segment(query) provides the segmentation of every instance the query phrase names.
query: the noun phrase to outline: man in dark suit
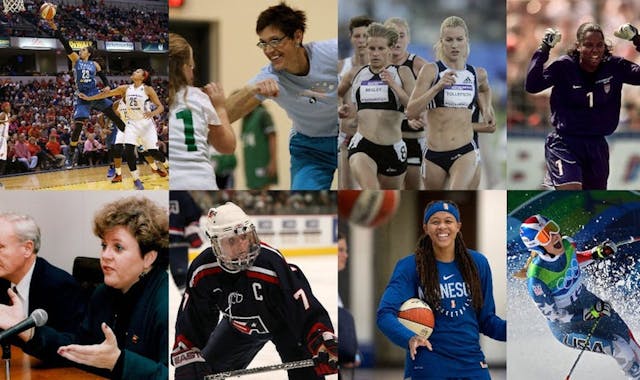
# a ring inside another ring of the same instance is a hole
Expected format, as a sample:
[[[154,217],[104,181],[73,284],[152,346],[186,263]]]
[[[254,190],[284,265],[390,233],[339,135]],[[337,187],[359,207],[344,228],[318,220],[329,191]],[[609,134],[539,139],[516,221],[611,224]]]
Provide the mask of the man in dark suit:
[[[40,229],[32,217],[13,213],[0,213],[0,329],[6,329],[25,319],[36,309],[44,309],[48,315],[47,325],[64,332],[75,332],[83,319],[87,302],[85,294],[70,274],[52,265],[37,255],[40,248]],[[23,344],[33,336],[35,327],[18,335],[11,343],[20,346],[29,354],[28,348]]]

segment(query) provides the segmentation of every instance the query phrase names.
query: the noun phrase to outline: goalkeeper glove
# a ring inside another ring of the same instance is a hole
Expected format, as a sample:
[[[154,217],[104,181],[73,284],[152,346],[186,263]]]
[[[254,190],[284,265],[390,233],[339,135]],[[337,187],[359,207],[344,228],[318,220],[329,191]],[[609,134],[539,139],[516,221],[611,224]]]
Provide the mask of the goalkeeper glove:
[[[599,318],[603,316],[611,316],[611,305],[607,302],[600,300],[598,300],[592,307],[588,309],[584,309],[583,314],[583,319],[586,321],[593,320]]]
[[[546,46],[549,50],[555,46],[555,45],[561,41],[562,36],[559,30],[552,28],[547,28],[541,42],[542,42],[542,46]]]
[[[631,41],[634,37],[638,35],[638,29],[629,23],[627,23],[622,25],[617,29],[619,30],[614,31],[614,35],[619,38]]]
[[[617,247],[615,243],[608,239],[602,243],[592,249],[592,258],[595,260],[602,260],[607,258],[613,255],[617,252]]]

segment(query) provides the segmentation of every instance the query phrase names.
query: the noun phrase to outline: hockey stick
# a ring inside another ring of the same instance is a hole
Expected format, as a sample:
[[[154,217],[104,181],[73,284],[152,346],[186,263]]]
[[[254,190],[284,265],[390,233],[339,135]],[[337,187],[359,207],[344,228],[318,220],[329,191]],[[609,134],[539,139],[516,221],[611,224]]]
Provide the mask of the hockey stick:
[[[601,318],[599,316],[590,330],[588,335],[587,336],[586,341],[581,350],[579,354],[566,377],[565,380],[570,380],[570,377],[577,365],[582,355],[587,347],[588,347],[590,339],[598,324]]]
[[[231,377],[237,377],[252,374],[272,371],[279,370],[287,370],[300,368],[311,367],[315,365],[313,359],[307,359],[303,360],[278,364],[267,366],[236,370],[226,372],[222,372],[210,375],[205,376],[203,380],[220,380],[225,379]]]

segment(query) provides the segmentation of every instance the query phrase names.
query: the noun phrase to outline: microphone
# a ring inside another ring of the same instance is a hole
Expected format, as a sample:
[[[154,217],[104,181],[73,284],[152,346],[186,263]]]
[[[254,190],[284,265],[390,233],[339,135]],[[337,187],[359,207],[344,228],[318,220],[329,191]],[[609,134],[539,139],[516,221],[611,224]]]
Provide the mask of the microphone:
[[[1,332],[0,333],[0,342],[10,337],[18,334],[33,327],[40,327],[44,325],[48,320],[48,316],[46,311],[42,309],[35,309],[29,317],[15,325]]]

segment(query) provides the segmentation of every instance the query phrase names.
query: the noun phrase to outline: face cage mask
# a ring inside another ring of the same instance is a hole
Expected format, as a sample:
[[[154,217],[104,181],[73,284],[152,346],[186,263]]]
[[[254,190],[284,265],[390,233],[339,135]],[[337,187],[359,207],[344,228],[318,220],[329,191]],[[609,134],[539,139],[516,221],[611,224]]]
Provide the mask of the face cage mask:
[[[221,236],[217,236],[211,239],[211,243],[213,251],[219,262],[222,269],[230,273],[237,273],[241,271],[246,270],[252,266],[260,251],[260,243],[254,227],[243,226],[228,232]]]

